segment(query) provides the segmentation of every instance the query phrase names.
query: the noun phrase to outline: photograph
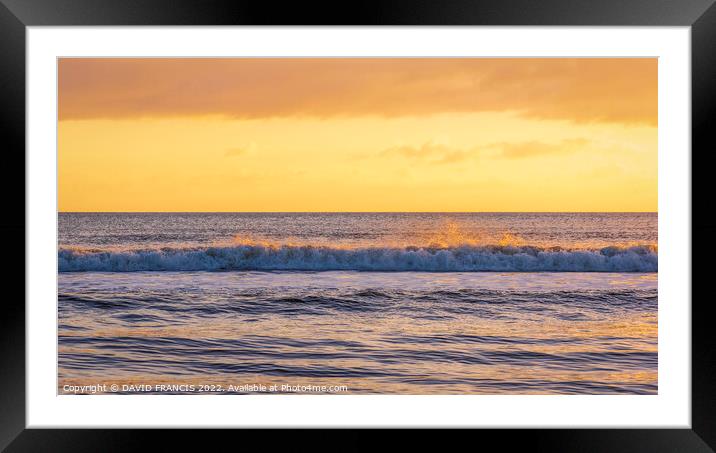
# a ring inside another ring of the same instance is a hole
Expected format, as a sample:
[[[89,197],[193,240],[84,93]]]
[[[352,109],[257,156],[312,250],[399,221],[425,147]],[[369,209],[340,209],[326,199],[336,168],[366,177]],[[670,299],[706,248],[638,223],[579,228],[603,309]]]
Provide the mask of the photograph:
[[[650,57],[121,57],[57,57],[57,395],[199,395],[658,395],[658,58]]]

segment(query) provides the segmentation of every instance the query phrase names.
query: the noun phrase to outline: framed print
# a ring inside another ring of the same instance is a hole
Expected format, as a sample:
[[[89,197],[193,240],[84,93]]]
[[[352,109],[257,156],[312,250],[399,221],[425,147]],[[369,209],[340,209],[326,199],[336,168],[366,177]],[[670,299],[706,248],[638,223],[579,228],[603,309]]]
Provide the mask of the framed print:
[[[714,443],[713,342],[707,299],[693,277],[708,270],[696,260],[708,251],[707,187],[704,181],[714,113],[716,9],[709,0],[684,2],[606,4],[455,2],[441,7],[392,1],[349,14],[305,6],[274,11],[251,2],[106,4],[102,2],[3,2],[3,106],[11,168],[25,167],[25,205],[10,197],[4,226],[9,238],[25,233],[25,250],[8,240],[9,256],[25,255],[25,268],[10,260],[8,284],[25,274],[24,305],[8,301],[3,322],[3,446],[10,451],[38,450],[49,443],[59,449],[130,449],[136,436],[185,443],[193,428],[480,428],[485,435],[503,438],[496,429],[519,429],[514,441],[551,449],[602,451],[712,451]],[[368,445],[367,431],[333,431],[336,440],[357,449]],[[6,194],[20,184],[6,177]]]

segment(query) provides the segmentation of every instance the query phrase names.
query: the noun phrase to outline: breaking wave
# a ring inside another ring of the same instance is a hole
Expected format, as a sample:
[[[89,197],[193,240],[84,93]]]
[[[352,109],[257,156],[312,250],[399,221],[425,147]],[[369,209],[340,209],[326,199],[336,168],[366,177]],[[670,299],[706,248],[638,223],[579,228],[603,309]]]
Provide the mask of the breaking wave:
[[[152,271],[229,271],[233,270],[276,271],[335,271],[339,270],[378,271],[468,272],[475,271],[520,272],[550,271],[555,272],[658,272],[658,255],[656,247],[648,245],[626,247],[612,246],[595,249],[569,249],[554,247],[487,245],[483,246],[467,245],[448,247],[379,247],[347,248],[307,245],[249,245],[201,247],[173,247],[115,250],[60,248],[58,258],[60,272],[96,271],[111,272]]]

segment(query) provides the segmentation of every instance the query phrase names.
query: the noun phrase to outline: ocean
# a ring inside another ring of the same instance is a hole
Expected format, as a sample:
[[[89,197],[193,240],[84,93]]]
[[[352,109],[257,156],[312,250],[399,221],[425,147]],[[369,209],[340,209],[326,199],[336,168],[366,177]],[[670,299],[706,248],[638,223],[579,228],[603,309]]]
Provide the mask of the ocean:
[[[322,393],[329,394],[657,394],[658,220],[657,213],[59,213],[58,228],[58,393],[169,394]]]

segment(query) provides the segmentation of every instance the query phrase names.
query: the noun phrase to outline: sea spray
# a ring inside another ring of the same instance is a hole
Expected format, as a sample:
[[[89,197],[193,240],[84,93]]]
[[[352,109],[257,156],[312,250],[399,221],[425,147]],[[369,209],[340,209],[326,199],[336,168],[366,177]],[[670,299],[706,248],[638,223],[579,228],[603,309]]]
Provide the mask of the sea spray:
[[[557,247],[519,246],[507,245],[436,247],[372,247],[352,248],[304,245],[239,245],[218,247],[185,247],[141,248],[118,250],[59,248],[58,259],[60,272],[87,271],[121,272],[138,271],[221,271],[241,270],[288,271],[332,271],[336,270],[381,271],[467,272],[474,271],[531,272],[539,271],[564,272],[658,272],[658,256],[656,247],[643,245],[626,247],[612,246],[594,249],[568,249]]]

